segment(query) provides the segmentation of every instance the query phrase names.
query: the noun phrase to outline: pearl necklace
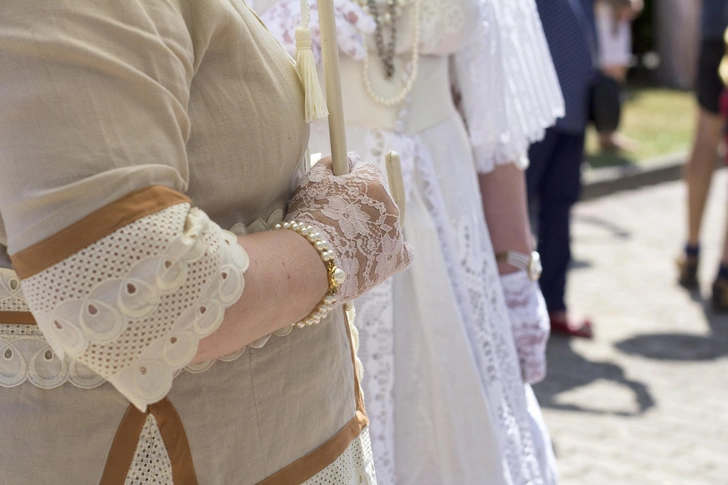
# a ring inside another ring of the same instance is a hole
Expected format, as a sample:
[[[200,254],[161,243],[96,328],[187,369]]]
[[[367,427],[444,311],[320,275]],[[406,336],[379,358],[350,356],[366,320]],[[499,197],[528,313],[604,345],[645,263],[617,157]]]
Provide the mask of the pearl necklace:
[[[363,79],[367,92],[373,100],[382,105],[389,107],[395,106],[404,102],[413,88],[417,77],[419,56],[420,26],[420,8],[422,0],[415,0],[413,3],[414,7],[413,14],[414,31],[413,38],[411,64],[411,72],[404,87],[396,96],[389,98],[385,98],[377,94],[372,87],[369,75],[369,62],[368,49],[365,49],[365,53],[363,61]]]

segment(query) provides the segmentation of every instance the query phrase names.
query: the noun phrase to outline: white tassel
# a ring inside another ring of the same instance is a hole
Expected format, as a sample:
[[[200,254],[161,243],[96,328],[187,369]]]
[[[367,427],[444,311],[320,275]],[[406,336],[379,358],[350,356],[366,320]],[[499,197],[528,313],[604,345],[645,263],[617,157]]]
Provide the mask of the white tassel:
[[[310,13],[308,4],[308,0],[301,0],[301,26],[297,28],[295,32],[296,48],[295,59],[298,72],[304,88],[305,104],[305,120],[309,123],[317,119],[328,116],[328,111],[323,93],[318,78],[317,71],[312,49],[312,35],[308,26],[310,18]]]

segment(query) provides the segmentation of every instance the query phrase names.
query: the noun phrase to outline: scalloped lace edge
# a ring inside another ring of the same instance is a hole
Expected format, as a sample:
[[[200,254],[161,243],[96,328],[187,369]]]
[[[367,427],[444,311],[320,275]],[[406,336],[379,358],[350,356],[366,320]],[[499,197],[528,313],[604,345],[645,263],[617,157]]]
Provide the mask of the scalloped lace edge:
[[[0,388],[12,388],[27,382],[41,389],[54,389],[67,383],[82,389],[92,389],[100,386],[109,381],[89,370],[79,372],[78,368],[86,370],[86,367],[65,356],[61,358],[54,352],[39,328],[35,325],[17,324],[5,324],[0,322]],[[232,353],[210,360],[184,366],[174,372],[173,379],[185,371],[192,374],[200,374],[212,368],[217,361],[226,362],[233,362],[242,356],[248,347],[258,349],[264,347],[273,336],[281,338],[290,334],[293,328],[286,326]],[[12,311],[20,305],[27,310],[27,305],[19,288],[12,288],[10,282],[18,280],[12,270],[0,268],[0,311]],[[276,210],[266,219],[259,218],[247,225],[237,223],[228,231],[237,235],[245,235],[264,231],[283,220],[284,214],[283,210]],[[17,347],[17,340],[44,340],[47,344],[30,355],[24,355]],[[45,377],[35,368],[40,358],[48,362],[56,360],[59,371],[55,376]],[[11,372],[7,372],[7,378],[3,379],[5,372],[2,371],[3,361],[10,361],[4,355],[9,351],[9,358],[20,357],[15,366],[20,369],[11,376]],[[19,325],[35,329],[29,333],[11,333],[11,328]],[[222,320],[213,327],[218,328]],[[91,376],[86,377],[87,372]]]

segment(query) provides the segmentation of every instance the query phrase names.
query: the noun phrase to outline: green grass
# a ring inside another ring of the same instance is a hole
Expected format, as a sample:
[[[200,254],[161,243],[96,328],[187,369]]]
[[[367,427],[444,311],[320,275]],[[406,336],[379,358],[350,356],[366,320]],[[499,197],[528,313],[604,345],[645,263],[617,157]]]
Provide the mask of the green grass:
[[[646,88],[642,89],[630,89],[627,101],[623,109],[620,131],[639,144],[634,153],[618,153],[600,152],[594,128],[589,129],[587,135],[587,158],[592,168],[639,164],[663,156],[688,150],[691,141],[696,115],[696,105],[693,93],[660,88]]]

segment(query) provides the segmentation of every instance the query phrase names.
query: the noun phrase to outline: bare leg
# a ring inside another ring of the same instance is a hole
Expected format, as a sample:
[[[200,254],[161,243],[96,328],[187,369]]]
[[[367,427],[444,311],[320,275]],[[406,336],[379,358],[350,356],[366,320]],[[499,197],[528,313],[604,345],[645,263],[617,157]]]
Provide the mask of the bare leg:
[[[599,132],[599,142],[602,150],[620,150],[629,152],[638,149],[637,143],[618,132]],[[626,82],[628,67],[623,65],[612,65],[610,66],[605,66],[601,69],[606,75],[616,80],[622,87]]]
[[[722,313],[728,313],[728,277],[726,276],[725,269],[728,265],[728,224],[727,226],[723,246],[723,250],[721,260],[721,265],[718,270],[718,273],[712,287],[712,304],[715,311]]]
[[[688,190],[688,244],[695,246],[699,244],[702,221],[707,197],[716,163],[717,150],[721,137],[723,126],[723,121],[721,117],[700,107],[698,118],[698,122],[691,156],[685,168],[684,175]]]

